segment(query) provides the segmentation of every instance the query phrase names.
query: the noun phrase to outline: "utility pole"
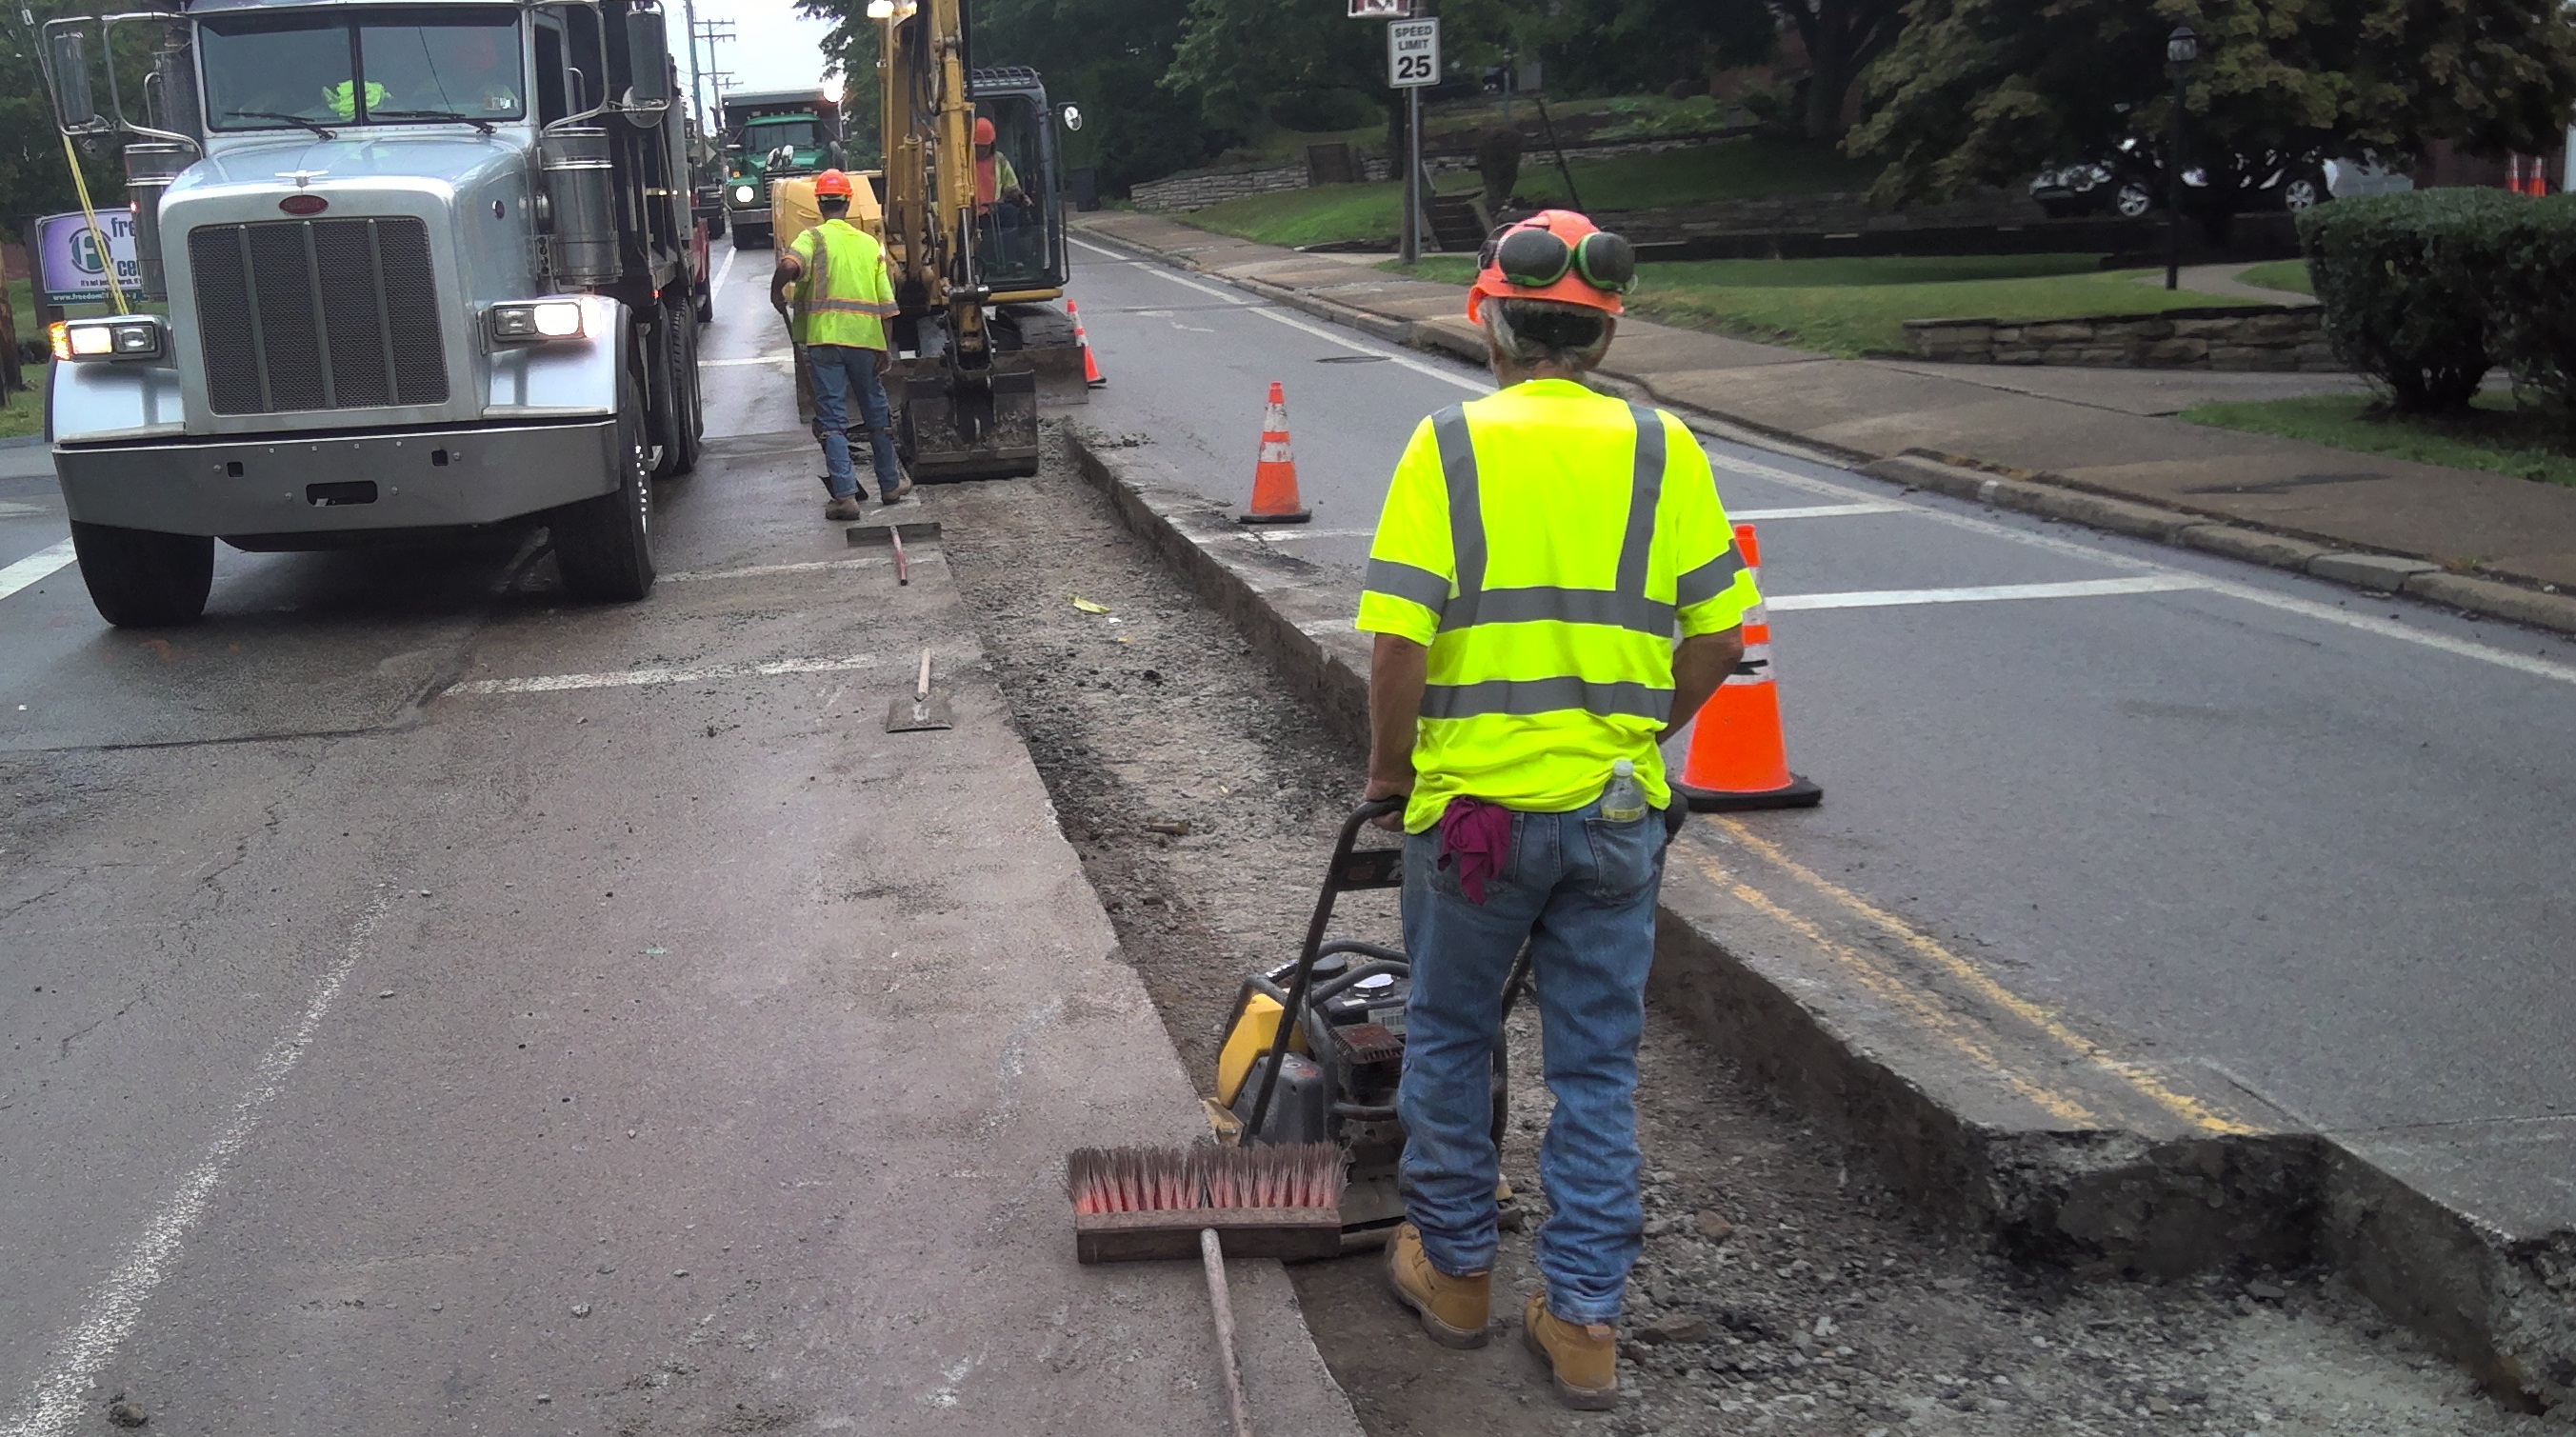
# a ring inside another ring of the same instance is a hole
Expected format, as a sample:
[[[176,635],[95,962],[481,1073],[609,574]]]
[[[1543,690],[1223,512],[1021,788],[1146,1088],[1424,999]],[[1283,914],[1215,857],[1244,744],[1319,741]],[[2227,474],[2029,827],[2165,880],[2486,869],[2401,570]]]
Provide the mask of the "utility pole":
[[[702,134],[705,130],[708,112],[696,42],[698,27],[693,0],[683,0],[684,21],[689,41],[688,66],[693,103]]]
[[[736,38],[734,21],[728,20],[711,20],[700,22],[692,20],[690,24],[693,68],[696,64],[696,46],[702,40],[706,46],[706,61],[703,73],[714,85],[719,109],[725,81],[732,75],[718,66],[716,48],[718,41],[730,43]],[[711,135],[721,129],[714,112],[705,109],[705,100],[700,98],[702,120]]]

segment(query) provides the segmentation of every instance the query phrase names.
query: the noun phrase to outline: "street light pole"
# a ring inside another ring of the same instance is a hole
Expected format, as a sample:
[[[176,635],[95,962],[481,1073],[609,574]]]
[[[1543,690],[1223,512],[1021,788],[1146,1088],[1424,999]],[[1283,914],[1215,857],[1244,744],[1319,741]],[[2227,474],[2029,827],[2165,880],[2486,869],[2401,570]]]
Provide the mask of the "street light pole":
[[[2186,25],[2178,25],[2169,35],[2167,47],[2168,67],[2174,81],[2172,122],[2167,161],[2169,189],[2168,206],[2168,261],[2165,288],[2169,291],[2177,290],[2182,244],[2185,126],[2185,84],[2188,71],[2197,56],[2197,35]]]

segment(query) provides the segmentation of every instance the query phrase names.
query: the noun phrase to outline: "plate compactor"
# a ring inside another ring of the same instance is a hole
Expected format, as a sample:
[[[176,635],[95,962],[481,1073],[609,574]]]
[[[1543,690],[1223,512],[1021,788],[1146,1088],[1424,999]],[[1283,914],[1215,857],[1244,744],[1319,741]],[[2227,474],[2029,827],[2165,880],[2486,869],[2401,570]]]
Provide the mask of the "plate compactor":
[[[1373,820],[1400,810],[1402,799],[1380,799],[1359,807],[1343,823],[1301,951],[1294,960],[1248,977],[1224,1026],[1211,1114],[1222,1138],[1249,1146],[1333,1142],[1342,1151],[1347,1181],[1340,1208],[1344,1252],[1382,1245],[1405,1214],[1396,1179],[1405,1138],[1396,1104],[1403,1063],[1410,966],[1403,952],[1378,944],[1326,937],[1340,894],[1402,887],[1402,848],[1359,848],[1356,841]],[[1498,1031],[1491,1062],[1491,1131],[1499,1148],[1508,1122],[1508,1036]],[[1527,981],[1529,956],[1525,947],[1512,969],[1502,1000],[1506,1019]],[[1503,1227],[1517,1230],[1523,1219],[1508,1183],[1497,1183]]]

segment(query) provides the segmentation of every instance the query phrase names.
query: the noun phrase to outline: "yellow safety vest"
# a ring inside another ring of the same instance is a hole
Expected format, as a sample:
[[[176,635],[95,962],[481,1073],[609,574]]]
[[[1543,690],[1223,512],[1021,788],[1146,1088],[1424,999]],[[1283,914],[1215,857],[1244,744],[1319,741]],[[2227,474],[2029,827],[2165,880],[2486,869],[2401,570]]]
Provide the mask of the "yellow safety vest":
[[[883,349],[887,346],[883,321],[898,314],[881,245],[871,234],[836,217],[806,230],[793,241],[792,251],[805,265],[795,291],[793,334],[800,343]]]
[[[323,94],[328,106],[341,120],[355,120],[357,112],[354,81],[343,81],[324,87]],[[370,111],[383,107],[388,95],[386,87],[376,82],[366,82],[366,104]]]
[[[1414,753],[1416,779],[1404,826],[1417,833],[1435,824],[1452,797],[1469,796],[1527,812],[1572,812],[1600,796],[1616,759],[1627,758],[1656,806],[1671,802],[1656,738],[1671,713],[1674,639],[1736,628],[1759,596],[1735,545],[1706,456],[1686,427],[1666,412],[1599,395],[1569,380],[1532,380],[1436,414],[1419,425],[1395,471],[1372,547],[1357,618],[1360,630],[1400,636],[1428,646],[1428,677]]]

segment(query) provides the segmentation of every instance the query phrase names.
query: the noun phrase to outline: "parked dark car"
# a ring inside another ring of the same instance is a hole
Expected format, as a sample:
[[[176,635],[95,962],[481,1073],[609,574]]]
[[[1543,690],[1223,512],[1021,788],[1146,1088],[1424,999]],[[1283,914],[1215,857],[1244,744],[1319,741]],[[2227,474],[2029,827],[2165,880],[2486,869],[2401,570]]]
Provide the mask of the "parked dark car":
[[[2052,218],[2106,213],[2140,219],[2164,207],[2169,192],[2161,157],[2155,147],[2130,136],[2119,141],[2099,157],[2043,168],[2028,187],[2030,194]],[[2203,215],[2269,210],[2303,211],[2331,198],[2321,157],[2267,152],[2259,157],[2233,155],[2214,173],[2204,165],[2183,172],[2185,212]]]

